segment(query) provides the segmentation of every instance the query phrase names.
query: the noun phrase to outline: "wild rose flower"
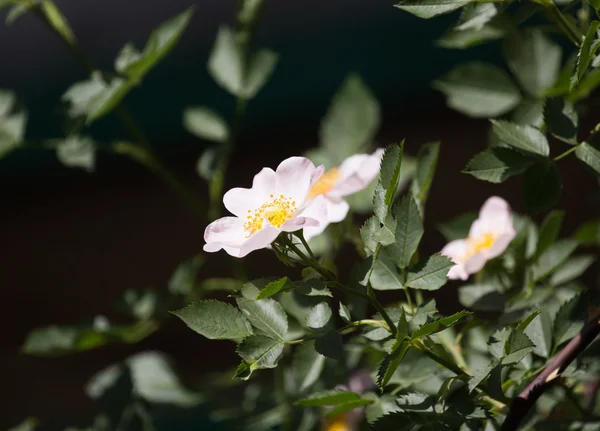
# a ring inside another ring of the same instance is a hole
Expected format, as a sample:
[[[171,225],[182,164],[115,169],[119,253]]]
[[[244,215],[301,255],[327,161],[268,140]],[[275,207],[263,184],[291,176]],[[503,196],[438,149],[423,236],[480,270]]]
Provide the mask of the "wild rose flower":
[[[329,223],[341,222],[346,216],[349,210],[349,205],[343,198],[343,197],[360,191],[367,187],[377,176],[379,172],[383,149],[378,149],[372,154],[357,154],[349,157],[341,163],[339,167],[333,168],[327,171],[320,176],[311,188],[308,198],[310,200],[314,199],[319,196],[324,196],[327,204],[327,219]],[[317,227],[310,227],[304,230],[305,237],[308,238],[315,236],[323,232],[327,225],[321,225]]]
[[[327,224],[327,208],[324,196],[318,196],[308,200],[309,193],[314,183],[323,173],[323,166],[315,167],[311,161],[304,157],[292,157],[281,162],[275,171],[269,168],[263,168],[254,178],[252,188],[234,188],[225,193],[223,200],[225,207],[234,215],[218,219],[207,226],[204,236],[206,243],[203,248],[205,252],[215,252],[223,249],[233,257],[242,257],[255,250],[267,247],[276,239],[280,232],[292,232],[307,227],[319,227]]]
[[[357,431],[360,427],[360,422],[363,418],[364,414],[364,407],[358,407],[329,419],[323,419],[321,427],[322,431]],[[377,388],[370,374],[367,370],[357,370],[350,378],[347,385],[338,385],[335,389],[354,392],[360,395],[365,392]]]
[[[481,208],[478,219],[471,226],[468,238],[451,242],[444,247],[440,254],[448,256],[456,265],[450,269],[447,278],[467,280],[470,274],[474,274],[481,270],[487,261],[502,254],[516,235],[513,225],[510,207],[506,201],[499,197],[490,197]]]

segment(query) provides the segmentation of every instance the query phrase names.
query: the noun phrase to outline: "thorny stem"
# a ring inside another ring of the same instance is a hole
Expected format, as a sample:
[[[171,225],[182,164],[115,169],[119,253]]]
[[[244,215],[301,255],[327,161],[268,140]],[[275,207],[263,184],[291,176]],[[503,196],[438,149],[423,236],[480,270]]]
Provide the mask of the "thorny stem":
[[[135,151],[124,152],[131,156],[135,153],[134,160],[143,165],[156,174],[172,187],[174,191],[180,195],[201,218],[205,218],[205,209],[194,193],[184,183],[180,181],[175,173],[169,168],[155,155],[150,146],[147,138],[126,108],[122,105],[118,104],[115,111],[121,122],[132,139],[136,142],[136,146],[140,147]],[[89,73],[94,72],[96,68],[91,60],[90,60],[77,43],[75,37],[68,38],[64,33],[55,28],[41,9],[40,4],[29,2],[26,6],[40,18],[65,44],[74,56]],[[62,17],[63,21],[67,23],[66,19]],[[69,27],[69,33],[73,34]]]
[[[562,350],[538,376],[513,400],[508,414],[502,426],[501,430],[505,431],[512,430],[516,430],[525,417],[541,395],[556,382],[561,375],[566,369],[596,338],[600,331],[600,314],[589,322]]]

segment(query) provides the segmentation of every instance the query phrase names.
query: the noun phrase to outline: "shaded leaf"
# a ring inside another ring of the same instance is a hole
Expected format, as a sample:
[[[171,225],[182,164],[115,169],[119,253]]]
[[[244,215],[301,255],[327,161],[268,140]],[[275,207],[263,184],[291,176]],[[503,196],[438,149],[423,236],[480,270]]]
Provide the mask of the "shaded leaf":
[[[284,345],[282,341],[259,335],[253,335],[244,339],[237,347],[237,352],[249,366],[251,372],[255,370],[272,368],[276,367],[282,355]]]
[[[547,139],[541,131],[529,125],[520,125],[501,120],[491,120],[493,133],[499,140],[516,149],[529,153],[546,157],[549,155],[549,147]]]
[[[236,308],[229,304],[214,300],[201,300],[193,303],[184,308],[170,312],[181,319],[191,329],[209,339],[230,339],[234,340],[243,338],[253,334],[249,321]]]
[[[599,45],[595,43],[596,33],[600,28],[600,21],[595,20],[590,23],[587,33],[580,48],[578,55],[575,78],[572,82],[572,86],[579,81],[580,81],[588,68]]]
[[[338,405],[362,399],[359,395],[353,392],[338,390],[327,390],[314,393],[307,397],[293,403],[298,406],[308,406],[321,407]]]
[[[276,339],[283,340],[288,331],[288,325],[287,316],[281,305],[277,302],[270,298],[255,300],[249,300],[242,298],[237,298],[236,300],[239,307],[243,314],[253,326],[263,332],[268,337]]]
[[[310,309],[310,310],[306,318],[305,325],[309,328],[314,330],[318,330],[324,328],[327,324],[331,318],[332,314],[331,308],[329,306],[326,302],[321,302]]]
[[[551,208],[556,205],[560,198],[562,193],[562,181],[560,171],[554,162],[538,162],[527,169],[525,173],[524,182],[524,197],[527,208],[532,212],[543,212]]]
[[[407,275],[406,286],[423,290],[437,290],[446,284],[448,271],[455,265],[449,257],[438,254],[434,254],[428,258],[416,264]]]
[[[206,107],[187,108],[184,113],[184,125],[187,130],[200,138],[218,142],[225,142],[229,136],[228,127],[226,123],[219,114]]]
[[[343,359],[344,354],[342,338],[337,332],[333,330],[329,330],[315,340],[315,348],[317,352],[327,357],[332,359],[339,360]]]
[[[396,290],[403,289],[402,277],[396,266],[395,259],[385,250],[380,253],[380,254],[378,259],[374,262],[370,278],[371,287],[376,290]]]
[[[254,55],[249,64],[244,87],[242,92],[244,97],[249,98],[253,98],[261,89],[266,83],[272,74],[278,62],[279,58],[275,52],[267,49],[261,49]]]
[[[95,152],[96,150],[94,142],[90,138],[75,136],[71,136],[62,141],[59,142],[56,148],[56,154],[59,161],[67,167],[76,167],[81,168],[89,172],[93,171],[95,162]]]
[[[482,152],[473,157],[463,172],[472,175],[481,180],[488,181],[492,183],[500,183],[513,176],[522,173],[529,166],[530,162],[520,153],[507,148],[494,148]]]
[[[540,228],[536,250],[536,256],[539,256],[543,253],[553,244],[557,241],[562,223],[565,215],[564,211],[554,210],[544,220]]]
[[[481,311],[503,311],[506,304],[506,299],[504,295],[498,291],[497,287],[491,284],[473,284],[471,285],[461,286],[458,291],[460,303],[465,307]]]
[[[400,171],[402,163],[403,143],[400,146],[396,145],[391,145],[387,147],[382,157],[379,182],[375,190],[373,201],[374,212],[381,224],[385,224],[391,211],[398,186],[400,177]]]
[[[467,213],[462,215],[461,215],[454,218],[449,221],[438,226],[439,231],[443,234],[447,241],[451,241],[459,239],[463,239],[467,237],[469,233],[470,228],[473,223],[478,217],[478,213]]]
[[[552,275],[550,279],[550,283],[555,286],[558,286],[566,283],[578,278],[596,261],[594,256],[585,255],[583,256],[576,256],[566,261],[560,266],[556,270]]]
[[[435,172],[437,166],[440,148],[440,142],[433,142],[422,145],[417,156],[417,165],[415,178],[412,187],[412,191],[415,198],[420,204],[422,210],[428,196]]]
[[[394,6],[406,11],[418,17],[427,19],[442,14],[451,12],[469,3],[469,0],[402,0]]]
[[[562,98],[555,97],[547,99],[544,106],[544,118],[547,129],[551,134],[562,141],[573,145],[577,144],[578,122],[578,114],[571,102]]]
[[[552,348],[553,324],[549,312],[543,311],[537,315],[523,332],[531,339],[535,346],[533,350],[535,354],[544,358],[547,358],[551,355]]]
[[[588,312],[587,299],[585,295],[579,295],[562,304],[554,319],[553,337],[554,343],[554,351],[563,343],[569,340],[582,330],[587,320]]]
[[[554,243],[541,254],[535,263],[532,269],[532,274],[534,281],[540,280],[550,275],[560,267],[575,250],[578,245],[577,241],[572,239],[565,239]]]
[[[339,314],[343,321],[347,323],[348,323],[352,321],[351,315],[350,312],[346,306],[340,302],[339,305]]]
[[[575,152],[576,157],[583,162],[588,166],[595,171],[596,174],[600,175],[600,149],[598,149],[598,144],[594,143],[582,142],[577,148]]]
[[[378,386],[382,391],[388,383],[404,357],[411,344],[407,341],[397,341],[392,351],[383,361],[379,367],[377,381]]]
[[[215,43],[208,61],[208,70],[212,77],[219,85],[230,93],[237,96],[241,96],[244,83],[243,66],[243,59],[241,50],[236,40],[235,35],[231,28],[225,26],[221,26],[218,31]]]
[[[315,383],[319,378],[323,370],[326,358],[315,350],[315,345],[314,341],[308,341],[299,346],[294,355],[293,364],[299,392],[303,392]]]
[[[168,283],[169,292],[182,295],[189,295],[193,293],[197,284],[197,275],[205,260],[199,255],[198,255],[180,264],[172,275]]]
[[[427,322],[417,329],[412,335],[412,339],[415,340],[439,332],[455,325],[463,318],[471,314],[470,312],[464,310],[449,316],[435,319]]]
[[[394,207],[394,214],[397,224],[395,235],[396,243],[391,245],[386,248],[394,259],[400,268],[404,268],[408,267],[414,253],[416,252],[424,231],[422,219],[416,202],[411,193],[408,193],[399,204]]]

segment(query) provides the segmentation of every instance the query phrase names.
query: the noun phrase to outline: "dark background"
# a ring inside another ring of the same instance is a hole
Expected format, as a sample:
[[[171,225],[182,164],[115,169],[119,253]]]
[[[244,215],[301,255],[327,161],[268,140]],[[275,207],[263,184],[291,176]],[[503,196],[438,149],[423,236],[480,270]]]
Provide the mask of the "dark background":
[[[152,287],[163,291],[176,264],[202,250],[204,225],[158,178],[128,159],[101,153],[94,174],[62,167],[50,151],[18,150],[0,162],[2,265],[0,273],[1,338],[0,363],[5,399],[0,417],[0,427],[9,427],[30,414],[55,427],[85,421],[94,412],[81,387],[94,372],[135,352],[151,348],[169,353],[190,377],[201,380],[201,370],[223,370],[235,361],[231,344],[208,342],[171,319],[162,331],[136,346],[114,346],[62,358],[48,359],[23,356],[17,352],[27,333],[36,326],[78,322],[94,314],[112,315],[115,301],[125,289]],[[462,59],[495,57],[499,50],[498,43],[465,52],[437,49],[432,42],[457,18],[453,15],[425,22],[392,7],[394,1],[335,0],[267,1],[256,37],[256,45],[273,49],[282,56],[270,83],[249,105],[242,132],[227,179],[227,187],[250,184],[252,176],[263,166],[275,167],[283,158],[301,153],[318,144],[318,126],[330,100],[348,72],[357,71],[382,103],[383,123],[376,142],[382,146],[406,138],[406,152],[416,155],[419,145],[430,140],[442,140],[440,163],[431,193],[423,248],[432,253],[445,244],[434,226],[462,212],[475,211],[491,193],[505,197],[519,211],[523,211],[520,178],[496,187],[460,173],[470,157],[486,145],[487,122],[468,119],[446,109],[441,96],[430,89],[429,83]],[[194,172],[195,163],[205,144],[182,129],[182,112],[186,106],[209,105],[229,119],[234,101],[210,79],[205,66],[219,23],[232,23],[236,4],[233,0],[130,0],[56,1],[69,20],[85,52],[101,67],[109,69],[119,49],[130,39],[141,49],[152,28],[194,3],[198,7],[179,44],[125,100],[160,155],[205,200],[206,184]],[[31,113],[26,136],[32,139],[62,136],[61,96],[70,84],[87,76],[62,43],[34,16],[26,15],[9,27],[0,24],[0,87],[16,91]],[[566,178],[564,195],[558,206],[569,210],[565,232],[598,214],[598,204],[588,197],[592,178],[572,159],[560,161]],[[253,275],[276,275],[285,271],[266,250],[253,253],[249,259]],[[91,135],[108,140],[126,136],[112,114],[92,125]],[[209,256],[201,277],[228,276],[225,253]],[[447,312],[457,307],[453,286],[441,292]]]

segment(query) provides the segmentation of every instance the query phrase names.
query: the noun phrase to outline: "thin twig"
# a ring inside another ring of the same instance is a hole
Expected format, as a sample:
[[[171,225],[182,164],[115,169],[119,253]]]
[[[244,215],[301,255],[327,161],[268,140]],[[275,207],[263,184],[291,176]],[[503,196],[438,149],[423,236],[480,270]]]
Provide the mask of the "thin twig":
[[[600,315],[598,315],[585,326],[578,335],[573,338],[552,361],[513,401],[508,414],[502,426],[501,431],[516,430],[541,395],[549,388],[553,385],[565,370],[595,339],[600,332]]]

